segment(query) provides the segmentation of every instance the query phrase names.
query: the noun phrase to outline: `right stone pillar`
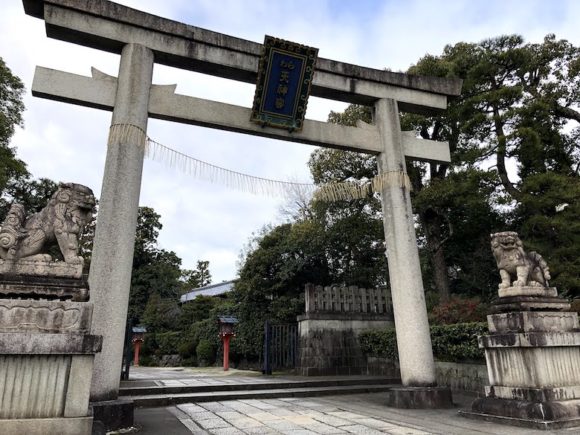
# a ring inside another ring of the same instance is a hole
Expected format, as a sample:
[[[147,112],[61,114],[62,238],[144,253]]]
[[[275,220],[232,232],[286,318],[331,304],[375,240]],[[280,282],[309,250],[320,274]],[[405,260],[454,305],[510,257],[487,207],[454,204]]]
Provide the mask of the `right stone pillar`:
[[[387,405],[402,408],[431,408],[452,406],[450,389],[445,387],[437,387],[434,361],[415,230],[415,225],[410,196],[410,182],[406,172],[406,163],[402,143],[397,102],[391,99],[381,99],[375,103],[374,120],[380,132],[382,152],[377,156],[379,175],[376,182],[375,190],[381,192],[387,258],[389,271],[401,377],[403,388],[394,389],[388,394]]]
[[[478,398],[472,404],[471,411],[460,411],[463,416],[538,429],[553,429],[580,426],[580,332],[577,312],[570,312],[569,301],[557,296],[556,288],[548,286],[549,272],[546,264],[538,254],[533,252],[526,254],[516,233],[498,233],[494,239],[505,239],[494,250],[502,278],[498,297],[492,306],[491,314],[487,316],[489,335],[479,337],[479,347],[484,348],[490,385],[485,387],[485,397]],[[512,278],[519,278],[512,283]]]

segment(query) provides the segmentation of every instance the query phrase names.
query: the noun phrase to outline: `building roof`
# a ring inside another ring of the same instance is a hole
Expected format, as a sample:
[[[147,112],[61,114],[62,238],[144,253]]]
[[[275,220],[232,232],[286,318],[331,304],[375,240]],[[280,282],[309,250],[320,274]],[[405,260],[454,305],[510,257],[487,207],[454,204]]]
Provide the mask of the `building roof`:
[[[230,316],[218,316],[218,319],[219,323],[226,324],[235,324],[239,323],[239,321],[236,317]]]
[[[233,288],[235,283],[235,279],[231,281],[227,281],[198,288],[190,291],[180,297],[180,302],[182,303],[190,301],[194,299],[198,296],[218,296],[230,292]]]

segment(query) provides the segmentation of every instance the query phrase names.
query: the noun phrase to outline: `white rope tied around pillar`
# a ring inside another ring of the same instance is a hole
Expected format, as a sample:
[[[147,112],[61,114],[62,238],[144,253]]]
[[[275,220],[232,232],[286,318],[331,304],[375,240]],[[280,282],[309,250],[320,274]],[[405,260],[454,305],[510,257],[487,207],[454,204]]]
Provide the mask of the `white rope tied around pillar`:
[[[412,191],[412,185],[409,177],[407,173],[402,171],[388,171],[379,174],[373,178],[372,183],[372,190],[379,193],[383,190],[388,187],[395,187],[404,188],[409,191]]]
[[[272,196],[282,196],[297,188],[304,192],[311,194],[315,200],[331,202],[335,201],[361,199],[371,195],[375,192],[379,193],[386,187],[400,187],[412,190],[410,180],[407,174],[401,171],[391,171],[382,173],[370,180],[359,182],[355,181],[333,182],[319,186],[309,183],[288,182],[253,176],[224,168],[208,163],[172,149],[148,137],[143,130],[133,124],[113,124],[110,129],[108,144],[117,143],[135,143],[145,148],[145,156],[152,160],[160,162],[198,179],[221,184],[231,188],[254,194]]]
[[[397,187],[404,188],[411,191],[412,187],[409,177],[405,172],[399,171],[390,171],[379,174],[372,179],[365,182],[350,181],[324,184],[319,187],[314,194],[314,199],[324,201],[332,201],[361,199],[370,196],[375,192],[380,193],[387,187]]]
[[[132,124],[112,124],[110,128],[108,140],[107,144],[110,145],[114,143],[130,143],[145,147],[147,142],[148,138],[145,132],[139,127]]]

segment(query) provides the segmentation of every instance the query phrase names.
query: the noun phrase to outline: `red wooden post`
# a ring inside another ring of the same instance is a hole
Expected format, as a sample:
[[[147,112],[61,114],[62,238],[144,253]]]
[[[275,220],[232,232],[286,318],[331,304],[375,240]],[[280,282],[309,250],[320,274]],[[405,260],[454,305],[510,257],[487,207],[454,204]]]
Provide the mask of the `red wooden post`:
[[[226,334],[222,336],[223,344],[223,370],[228,372],[229,368],[229,347],[231,335],[230,334]]]
[[[218,316],[219,332],[219,336],[221,337],[223,345],[223,370],[228,372],[229,368],[229,350],[230,340],[232,336],[235,336],[234,331],[234,324],[238,323],[238,321],[235,317],[229,316]]]
[[[141,340],[137,340],[135,341],[134,342],[134,366],[137,367],[139,366],[139,357],[140,349],[142,341]]]
[[[132,328],[132,341],[134,352],[134,358],[133,363],[135,367],[139,366],[139,362],[140,350],[142,344],[144,340],[144,335],[146,331],[146,328],[142,326],[137,326]]]

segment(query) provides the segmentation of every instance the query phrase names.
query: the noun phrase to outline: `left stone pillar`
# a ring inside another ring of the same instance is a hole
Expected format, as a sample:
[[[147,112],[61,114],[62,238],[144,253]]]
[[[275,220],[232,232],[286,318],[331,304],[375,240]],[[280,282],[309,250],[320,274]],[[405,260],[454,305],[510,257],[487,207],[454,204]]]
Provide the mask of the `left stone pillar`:
[[[108,145],[89,279],[95,308],[91,330],[104,337],[102,351],[96,359],[91,389],[91,402],[117,399],[118,395],[129,295],[134,246],[147,127],[149,96],[152,79],[154,56],[152,50],[137,44],[127,44],[122,51],[115,102]]]

